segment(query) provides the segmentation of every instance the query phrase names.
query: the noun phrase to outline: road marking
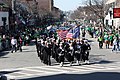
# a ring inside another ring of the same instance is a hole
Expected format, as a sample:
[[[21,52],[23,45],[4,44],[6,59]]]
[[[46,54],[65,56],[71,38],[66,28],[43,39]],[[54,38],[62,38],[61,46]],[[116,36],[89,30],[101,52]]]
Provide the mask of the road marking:
[[[63,67],[57,66],[45,66],[43,67],[36,67],[36,68],[41,70],[42,68],[44,71],[44,73],[46,69],[48,73],[48,71],[55,72],[67,72],[67,70],[60,69]]]
[[[66,65],[68,66],[64,65],[63,67],[57,66],[42,66],[38,67],[40,66],[32,67],[28,67],[15,69],[13,70],[18,70],[18,72],[14,72],[6,75],[9,77],[12,77],[16,79],[24,78],[25,77],[40,76],[51,75],[65,73],[78,72],[82,71],[85,72],[83,71],[87,72],[91,71],[89,72],[94,71],[99,71],[103,70],[101,71],[107,70],[111,70],[120,69],[120,66],[116,65],[112,65],[106,66],[108,65],[93,64],[95,65],[86,65],[74,66],[70,66]],[[14,69],[9,70],[11,69],[7,69],[7,70],[11,71]],[[18,76],[14,76],[17,74],[18,74]]]

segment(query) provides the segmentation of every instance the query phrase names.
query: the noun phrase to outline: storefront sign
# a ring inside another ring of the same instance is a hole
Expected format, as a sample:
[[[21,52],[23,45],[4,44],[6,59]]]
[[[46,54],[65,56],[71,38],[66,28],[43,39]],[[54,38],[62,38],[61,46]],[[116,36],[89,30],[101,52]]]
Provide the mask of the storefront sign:
[[[120,8],[113,8],[113,18],[120,18]]]

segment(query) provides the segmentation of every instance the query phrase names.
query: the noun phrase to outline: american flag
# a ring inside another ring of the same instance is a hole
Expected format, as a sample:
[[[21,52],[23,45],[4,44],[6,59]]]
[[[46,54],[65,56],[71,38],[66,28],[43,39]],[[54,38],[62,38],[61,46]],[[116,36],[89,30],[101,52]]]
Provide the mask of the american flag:
[[[66,38],[68,39],[72,39],[73,35],[72,30],[71,30],[67,33]]]
[[[66,38],[66,34],[68,33],[68,30],[58,30],[57,32],[60,39],[62,40]]]
[[[76,27],[72,27],[74,28],[70,29],[66,36],[67,39],[74,39],[79,38],[80,34],[80,27],[78,26]]]

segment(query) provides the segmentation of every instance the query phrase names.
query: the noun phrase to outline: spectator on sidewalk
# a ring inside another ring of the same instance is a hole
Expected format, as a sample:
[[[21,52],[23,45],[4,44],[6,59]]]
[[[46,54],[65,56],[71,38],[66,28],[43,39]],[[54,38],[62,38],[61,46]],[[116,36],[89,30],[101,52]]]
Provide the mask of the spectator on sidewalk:
[[[101,50],[103,46],[103,38],[104,37],[100,36],[98,37],[99,47]]]
[[[17,44],[17,40],[13,37],[12,36],[11,43],[12,48],[11,51],[12,54],[14,50],[16,53],[17,49],[17,46],[16,48]]]
[[[18,42],[17,46],[18,50],[20,50],[21,53],[22,51],[22,39],[23,38],[19,37],[18,41],[17,44]]]

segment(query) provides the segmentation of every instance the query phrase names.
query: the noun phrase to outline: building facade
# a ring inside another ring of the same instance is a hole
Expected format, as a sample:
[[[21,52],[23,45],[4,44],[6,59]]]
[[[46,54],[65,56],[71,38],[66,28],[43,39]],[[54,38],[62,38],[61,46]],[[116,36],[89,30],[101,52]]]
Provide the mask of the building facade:
[[[115,26],[113,27],[118,28],[120,25],[120,18],[114,18],[113,15],[113,8],[120,8],[120,0],[106,0],[105,3],[105,8],[106,6],[105,12],[106,16],[105,14],[105,21],[104,21],[106,26],[112,26],[110,27]]]
[[[4,30],[2,31],[9,30],[9,7],[6,5],[8,4],[6,4],[2,1],[0,1],[0,29]]]
[[[36,4],[36,5],[39,11],[40,10],[52,11],[52,9],[54,4],[53,0],[19,0],[23,3],[28,3],[30,5]],[[32,7],[33,7],[33,6],[32,5]]]
[[[38,8],[41,9],[48,11],[52,11],[53,5],[53,0],[36,0],[38,3]]]

